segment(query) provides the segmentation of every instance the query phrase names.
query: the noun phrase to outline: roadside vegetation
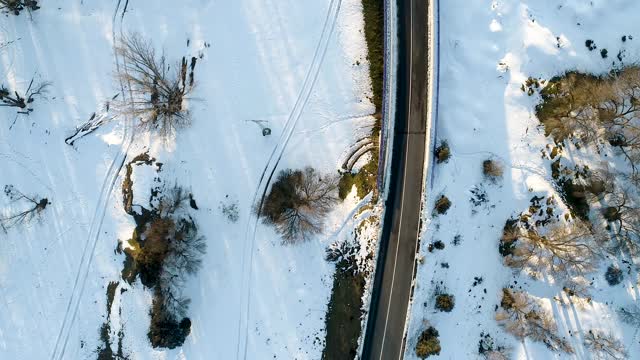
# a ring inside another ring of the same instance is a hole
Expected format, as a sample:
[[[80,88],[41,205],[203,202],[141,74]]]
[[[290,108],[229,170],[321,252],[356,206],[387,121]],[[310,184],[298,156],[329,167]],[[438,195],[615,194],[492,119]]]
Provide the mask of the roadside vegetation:
[[[348,152],[348,156],[343,165],[337,185],[339,198],[343,200],[349,195],[355,186],[358,198],[363,198],[373,192],[372,203],[377,201],[381,122],[382,118],[382,100],[384,65],[384,4],[383,0],[362,0],[364,20],[364,26],[373,96],[371,100],[375,107],[375,122],[368,136],[356,141]],[[366,281],[370,274],[359,270],[355,253],[354,255],[333,257],[336,262],[336,271],[334,275],[333,288],[326,316],[326,336],[322,359],[341,360],[352,360],[357,352],[358,340],[362,334],[363,299]],[[363,158],[368,160],[356,170],[355,167],[361,163]],[[360,236],[356,230],[356,238]]]
[[[436,356],[440,354],[441,348],[439,337],[439,332],[432,326],[428,326],[420,335],[417,342],[415,350],[416,355],[422,359],[427,358],[431,356]]]
[[[374,192],[374,202],[377,198],[377,182],[379,161],[383,82],[384,68],[384,4],[382,0],[362,0],[364,20],[364,29],[369,65],[369,73],[372,83],[372,96],[371,100],[375,107],[375,123],[368,136],[356,142],[343,165],[339,186],[340,190],[340,198],[344,199],[351,191],[354,185],[357,189],[358,197],[362,198],[370,192]],[[354,172],[354,166],[364,155],[369,157],[366,163]]]
[[[336,272],[334,276],[333,288],[325,321],[326,331],[326,345],[322,354],[322,360],[345,359],[355,359],[357,355],[358,341],[362,328],[361,319],[363,315],[363,302],[362,298],[364,294],[366,274],[358,269],[355,248],[334,248],[327,255],[327,259],[336,262]]]
[[[447,163],[451,156],[451,151],[447,141],[443,139],[436,148],[435,151],[436,163],[440,164],[441,163]]]

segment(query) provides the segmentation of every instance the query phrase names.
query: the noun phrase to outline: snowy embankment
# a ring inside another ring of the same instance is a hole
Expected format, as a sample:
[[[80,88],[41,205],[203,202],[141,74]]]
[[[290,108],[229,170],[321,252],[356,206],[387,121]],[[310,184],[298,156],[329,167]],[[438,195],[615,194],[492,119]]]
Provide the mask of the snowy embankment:
[[[99,331],[110,306],[110,340],[115,353],[121,330],[123,355],[138,359],[164,358],[217,359],[249,358],[254,359],[286,358],[318,359],[322,350],[326,307],[331,291],[333,264],[324,261],[325,248],[334,241],[349,237],[355,224],[353,209],[358,205],[353,197],[338,206],[327,221],[324,234],[312,242],[284,247],[273,229],[259,223],[253,235],[252,200],[261,189],[260,176],[265,167],[281,169],[310,166],[327,173],[336,173],[354,139],[369,132],[374,108],[368,98],[370,89],[360,1],[286,1],[268,2],[249,0],[225,2],[201,1],[129,1],[126,14],[114,16],[115,2],[89,2],[76,0],[54,5],[46,2],[31,16],[3,16],[0,21],[0,57],[3,68],[3,85],[24,91],[32,77],[51,83],[46,99],[37,99],[32,114],[19,116],[15,125],[9,129],[16,113],[14,108],[2,108],[3,122],[0,126],[1,185],[13,184],[23,192],[47,197],[51,202],[38,221],[0,235],[0,358],[94,358],[101,343]],[[162,167],[133,166],[134,203],[146,203],[156,176],[167,185],[176,182],[191,189],[199,209],[194,214],[208,245],[202,270],[190,280],[185,293],[192,301],[188,314],[193,324],[184,347],[168,351],[152,349],[147,338],[151,293],[138,282],[129,285],[121,279],[124,256],[115,251],[119,241],[130,239],[134,220],[123,211],[121,187],[123,173],[110,168],[123,144],[124,122],[119,117],[70,146],[63,141],[121,90],[113,75],[115,68],[113,44],[121,32],[136,32],[151,40],[158,51],[163,50],[169,63],[196,56],[195,89],[189,107],[194,123],[167,143],[144,134],[136,135],[126,161],[146,150]],[[258,125],[247,120],[266,120],[273,134],[263,138]],[[1,210],[7,215],[21,206],[2,197]],[[109,282],[119,282],[112,304],[106,295]],[[269,156],[275,147],[281,151],[269,164]],[[285,147],[281,135],[291,132]]]
[[[622,322],[616,311],[622,307],[638,303],[637,269],[631,269],[620,286],[610,287],[603,276],[608,264],[628,268],[613,256],[605,256],[599,268],[588,276],[591,299],[586,304],[569,297],[560,284],[547,278],[535,279],[505,267],[498,246],[506,220],[527,210],[534,196],[559,196],[553,185],[549,156],[551,140],[546,137],[535,114],[535,106],[541,100],[535,91],[531,97],[521,88],[529,77],[548,80],[569,70],[601,74],[623,64],[636,63],[640,55],[637,16],[640,4],[633,1],[520,1],[469,2],[456,0],[440,2],[440,88],[438,130],[438,141],[447,140],[452,154],[447,163],[433,164],[434,183],[426,202],[420,255],[424,259],[418,266],[411,318],[407,335],[406,359],[416,359],[415,348],[420,333],[431,325],[438,330],[441,347],[440,358],[467,359],[479,357],[478,350],[482,334],[492,336],[496,346],[512,347],[512,358],[523,359],[571,358],[591,358],[592,354],[584,346],[585,337],[591,329],[613,334],[621,340],[631,359],[639,359],[638,330]],[[529,292],[551,314],[561,336],[576,350],[572,355],[551,351],[541,342],[519,341],[496,324],[495,317],[505,287]],[[483,162],[489,158],[504,164],[504,177],[495,184],[483,175]],[[592,168],[601,166],[595,155],[569,146],[565,155]],[[455,306],[450,313],[435,310],[435,297],[440,292],[455,296]],[[434,215],[434,203],[441,195],[447,195],[453,206],[443,215]],[[584,44],[590,39],[596,42],[598,51],[590,51]],[[556,209],[557,214],[567,213],[567,208],[560,204]],[[608,58],[601,54],[601,49],[608,49]]]

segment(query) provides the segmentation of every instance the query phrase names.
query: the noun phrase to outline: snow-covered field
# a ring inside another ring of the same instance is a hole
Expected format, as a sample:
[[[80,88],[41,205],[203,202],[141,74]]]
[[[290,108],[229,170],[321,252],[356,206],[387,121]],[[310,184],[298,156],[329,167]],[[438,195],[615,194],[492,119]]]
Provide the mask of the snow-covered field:
[[[324,234],[312,242],[284,247],[273,229],[259,224],[254,234],[253,199],[266,185],[260,178],[265,169],[312,166],[330,174],[338,170],[349,145],[361,134],[367,134],[374,108],[368,98],[370,92],[361,7],[359,0],[268,1],[152,0],[129,0],[126,13],[121,16],[125,1],[44,1],[39,11],[0,17],[2,84],[24,92],[32,77],[52,84],[46,99],[36,99],[31,115],[20,115],[11,129],[15,108],[0,109],[0,185],[13,184],[23,192],[47,197],[51,202],[38,221],[0,233],[0,359],[92,359],[100,345],[99,330],[107,315],[107,284],[120,280],[111,311],[111,340],[114,345],[122,329],[124,354],[132,359],[318,359],[323,348],[325,310],[331,292],[333,265],[323,260],[327,244],[350,235],[357,201],[350,197],[330,215]],[[164,165],[158,174],[145,166],[135,167],[133,177],[136,202],[145,202],[156,175],[169,184],[176,182],[191,189],[200,210],[194,213],[209,246],[202,269],[189,283],[185,293],[193,300],[189,312],[193,328],[183,347],[168,351],[153,350],[147,339],[151,293],[138,282],[130,286],[120,278],[124,256],[115,252],[119,240],[130,239],[134,220],[123,211],[121,192],[122,162],[146,151]],[[113,75],[116,63],[113,46],[121,34],[136,32],[151,40],[170,62],[193,56],[199,58],[195,71],[196,88],[189,106],[194,123],[167,143],[137,132],[129,146],[132,130],[120,117],[70,147],[63,140],[121,90]],[[7,215],[21,207],[2,196],[0,210]],[[238,222],[230,221],[220,209],[237,204]],[[246,120],[266,120],[273,133],[264,138],[257,124]]]
[[[469,359],[477,357],[481,333],[490,334],[497,343],[513,347],[513,357],[520,359],[572,358],[589,359],[594,355],[583,347],[584,335],[591,329],[609,332],[621,339],[631,359],[640,359],[639,331],[621,322],[616,312],[620,307],[638,303],[637,271],[633,271],[616,287],[609,286],[603,278],[606,265],[626,266],[610,256],[601,263],[603,267],[590,276],[592,302],[582,307],[570,301],[559,285],[515,274],[502,264],[498,244],[506,219],[527,209],[533,196],[553,195],[549,160],[542,159],[541,152],[549,142],[535,116],[534,107],[539,101],[538,95],[529,96],[520,89],[528,77],[547,79],[573,69],[600,74],[609,71],[614,63],[621,65],[615,54],[621,53],[623,63],[636,63],[640,55],[640,38],[629,40],[639,35],[637,18],[640,2],[628,0],[561,1],[539,0],[511,1],[473,1],[453,0],[440,2],[440,88],[438,140],[448,140],[453,155],[447,164],[434,164],[435,177],[433,187],[428,193],[420,254],[425,260],[418,268],[407,338],[406,359],[417,359],[414,350],[419,333],[431,323],[439,332],[442,348],[440,359]],[[559,331],[575,349],[575,355],[550,352],[542,342],[519,341],[499,327],[494,319],[495,311],[500,304],[501,288],[511,286],[516,290],[524,289],[541,301],[544,307],[551,312]],[[482,175],[482,161],[495,158],[505,164],[504,178],[495,185],[488,181]],[[437,287],[455,296],[455,308],[449,313],[434,310],[434,295]],[[446,215],[432,216],[435,199],[444,193],[453,203]],[[473,188],[486,190],[488,202],[475,208],[470,201]],[[428,251],[428,244],[440,240],[446,245],[443,250]],[[590,52],[584,44],[587,39],[593,39],[599,49]],[[599,51],[606,48],[609,56],[604,60]]]

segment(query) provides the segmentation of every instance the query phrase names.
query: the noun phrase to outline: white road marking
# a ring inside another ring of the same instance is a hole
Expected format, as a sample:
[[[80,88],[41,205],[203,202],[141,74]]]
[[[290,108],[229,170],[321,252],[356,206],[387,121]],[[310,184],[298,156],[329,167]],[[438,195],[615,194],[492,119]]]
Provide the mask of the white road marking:
[[[394,268],[391,283],[391,290],[389,296],[389,303],[388,303],[382,342],[379,359],[382,359],[386,336],[390,310],[393,293],[393,287],[397,265],[397,259],[399,248],[402,225],[402,218],[405,191],[407,166],[405,165],[403,176],[403,183],[401,201],[400,223],[397,237],[398,236],[394,259]],[[413,21],[412,1],[409,10],[410,14],[409,35],[410,46],[409,57],[409,85],[408,108],[408,118],[407,127],[410,128],[411,122],[411,109],[412,87],[412,54],[413,56],[412,47],[413,43],[412,39]],[[407,134],[407,142],[405,151],[406,157],[405,162],[408,158],[408,151],[410,142],[412,137]],[[399,355],[399,359],[403,358],[401,352]]]

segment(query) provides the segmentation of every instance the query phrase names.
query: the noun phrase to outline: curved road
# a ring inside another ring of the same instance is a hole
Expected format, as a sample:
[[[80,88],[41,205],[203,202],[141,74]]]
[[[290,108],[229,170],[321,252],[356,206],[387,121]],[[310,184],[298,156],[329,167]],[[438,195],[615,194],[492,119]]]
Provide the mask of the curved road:
[[[398,40],[397,99],[390,182],[377,266],[374,280],[372,297],[362,353],[362,359],[391,360],[401,359],[404,352],[404,333],[408,307],[411,295],[415,260],[420,225],[424,167],[426,153],[428,86],[428,2],[424,0],[398,0]]]

